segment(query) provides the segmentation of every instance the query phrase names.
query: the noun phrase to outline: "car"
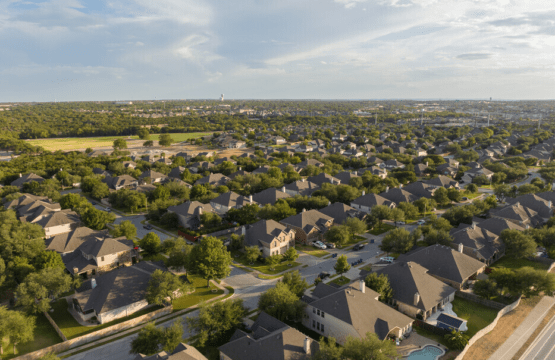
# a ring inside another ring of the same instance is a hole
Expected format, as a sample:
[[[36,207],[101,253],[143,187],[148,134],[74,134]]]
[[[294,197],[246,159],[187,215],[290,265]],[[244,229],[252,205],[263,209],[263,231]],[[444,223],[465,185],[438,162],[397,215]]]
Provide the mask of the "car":
[[[357,251],[363,249],[365,246],[365,244],[358,244],[354,246],[353,249],[355,251]]]
[[[396,221],[395,224],[398,225],[405,225],[405,222],[403,221]]]
[[[459,180],[459,183],[464,183],[464,180]]]
[[[316,241],[312,243],[314,247],[318,248],[323,250],[326,249],[326,245],[325,245],[320,241]]]
[[[113,210],[110,208],[106,208],[105,212],[106,210],[106,212],[110,212]]]
[[[93,201],[89,202],[93,205],[96,205],[96,202]]]
[[[531,173],[526,174],[529,176],[530,176],[533,174]]]
[[[462,197],[463,202],[464,201],[468,200],[468,198],[466,197]]]
[[[336,245],[333,243],[329,242],[325,242],[324,245],[326,245],[327,248],[334,249],[336,248]]]
[[[153,229],[152,225],[148,224],[146,225],[144,225],[143,228],[147,230],[151,230]]]
[[[380,258],[380,260],[385,262],[392,263],[393,263],[395,259],[392,257],[384,257]]]
[[[321,272],[318,276],[319,278],[323,280],[330,276],[331,275],[327,272]]]
[[[415,223],[418,225],[423,225],[427,222],[424,220],[419,220]]]

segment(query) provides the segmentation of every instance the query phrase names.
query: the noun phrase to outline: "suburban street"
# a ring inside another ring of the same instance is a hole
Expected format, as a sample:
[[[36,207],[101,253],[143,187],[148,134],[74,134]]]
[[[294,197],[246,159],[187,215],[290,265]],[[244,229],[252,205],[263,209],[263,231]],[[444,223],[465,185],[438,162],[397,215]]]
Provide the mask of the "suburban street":
[[[549,322],[540,334],[523,355],[519,360],[551,360],[555,359],[555,316]]]

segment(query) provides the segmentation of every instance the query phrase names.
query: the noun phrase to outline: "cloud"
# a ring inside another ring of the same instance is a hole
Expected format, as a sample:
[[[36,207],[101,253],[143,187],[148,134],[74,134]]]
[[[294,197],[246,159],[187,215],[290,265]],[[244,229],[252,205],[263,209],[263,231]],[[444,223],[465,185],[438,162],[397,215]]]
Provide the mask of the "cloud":
[[[368,1],[366,0],[334,0],[334,2],[341,4],[345,6],[345,8],[350,9],[355,7],[358,3],[362,3]]]
[[[468,53],[466,54],[461,54],[455,57],[458,59],[465,60],[478,60],[489,59],[491,56],[491,54],[485,53]]]
[[[154,1],[150,0],[117,0],[109,3],[109,6],[115,10],[120,16],[114,17],[111,21],[115,23],[129,23],[136,22],[140,23],[162,21],[170,21],[185,24],[204,25],[208,25],[211,21],[213,17],[213,10],[207,3],[199,0],[158,0]]]

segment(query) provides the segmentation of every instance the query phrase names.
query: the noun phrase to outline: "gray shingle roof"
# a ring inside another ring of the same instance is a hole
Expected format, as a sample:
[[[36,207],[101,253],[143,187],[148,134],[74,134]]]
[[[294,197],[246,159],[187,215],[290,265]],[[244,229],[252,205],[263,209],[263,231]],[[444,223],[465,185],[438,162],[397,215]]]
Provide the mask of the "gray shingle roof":
[[[212,203],[219,204],[231,208],[241,207],[251,203],[248,197],[243,196],[231,191],[230,192],[224,193],[215,198],[210,201]],[[251,204],[255,204],[254,200]]]
[[[366,214],[340,202],[335,203],[327,206],[319,210],[320,212],[333,218],[335,224],[343,224],[347,219],[352,218],[357,218],[362,219]]]
[[[281,220],[280,223],[293,226],[300,228],[307,234],[311,232],[315,228],[320,231],[325,231],[326,227],[326,224],[333,224],[333,218],[320,212],[317,210],[308,210]]]
[[[23,184],[30,182],[36,182],[40,183],[44,181],[45,179],[40,176],[33,173],[29,173],[31,174],[26,174],[21,176],[15,180],[11,182],[10,186],[15,186],[19,187],[23,186]]]
[[[380,195],[372,193],[371,193],[364,195],[352,201],[351,204],[355,204],[361,206],[365,206],[370,208],[377,205],[383,205],[391,207],[395,205],[394,202],[391,201],[385,198]]]
[[[72,252],[78,248],[84,243],[89,240],[102,239],[108,235],[106,231],[96,231],[86,227],[80,227],[68,233],[57,235],[52,238],[46,240],[46,250],[50,250],[55,251],[59,253],[65,253]]]
[[[288,234],[290,230],[287,229],[287,227],[273,220],[261,220],[251,225],[246,229],[245,238],[245,244],[249,246],[257,246],[261,245],[260,243],[264,244],[269,247],[272,241],[280,236]]]
[[[290,195],[274,188],[269,188],[253,195],[253,200],[261,205],[271,204],[275,204],[277,200],[286,198],[290,197]]]

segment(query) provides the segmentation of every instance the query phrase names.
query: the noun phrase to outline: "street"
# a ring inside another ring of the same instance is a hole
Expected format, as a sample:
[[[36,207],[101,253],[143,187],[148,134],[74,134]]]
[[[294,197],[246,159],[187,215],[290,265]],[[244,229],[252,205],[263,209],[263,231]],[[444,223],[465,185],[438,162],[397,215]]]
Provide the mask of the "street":
[[[553,317],[532,344],[519,360],[555,360],[555,317]]]

